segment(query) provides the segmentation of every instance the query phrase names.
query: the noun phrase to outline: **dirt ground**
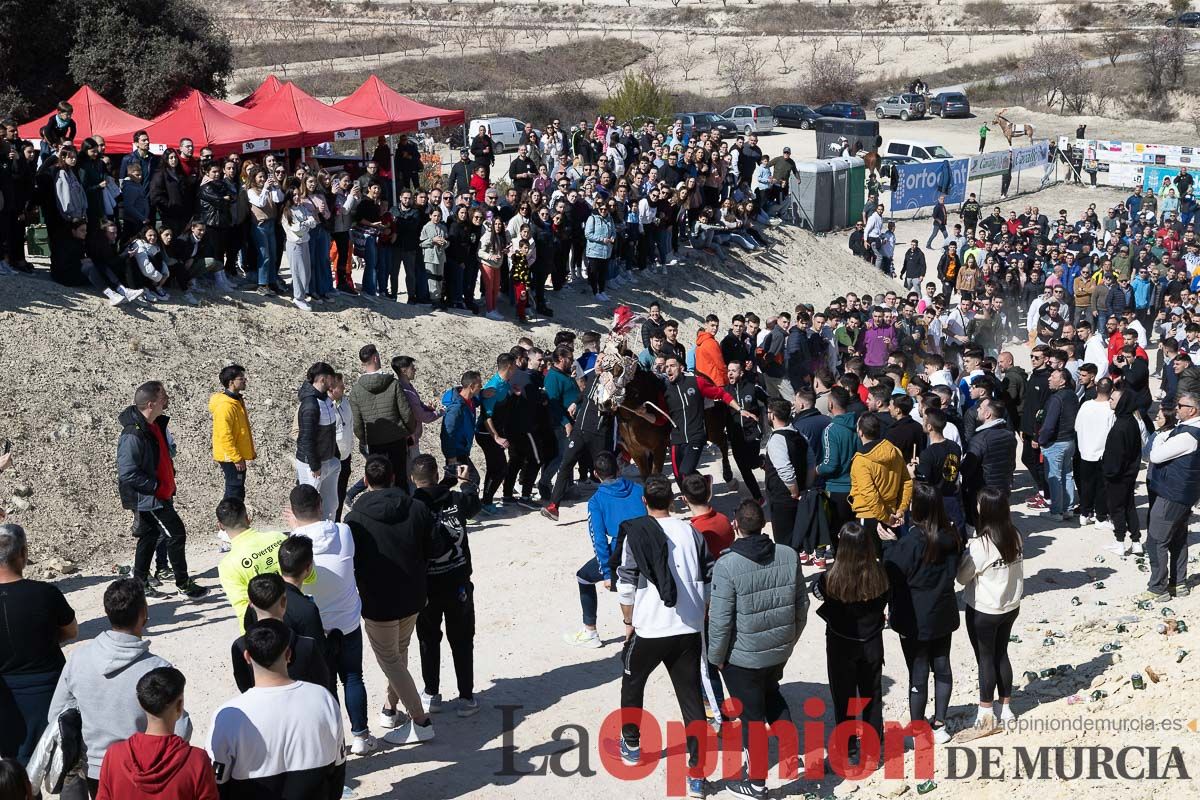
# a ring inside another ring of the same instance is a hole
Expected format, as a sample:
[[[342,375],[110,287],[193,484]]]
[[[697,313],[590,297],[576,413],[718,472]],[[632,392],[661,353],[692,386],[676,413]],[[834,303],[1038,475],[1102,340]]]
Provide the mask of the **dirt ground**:
[[[249,493],[258,527],[281,527],[280,507],[291,484],[290,423],[299,376],[312,360],[327,359],[353,376],[352,355],[368,339],[387,354],[406,352],[419,359],[418,387],[426,398],[439,393],[464,369],[480,367],[522,333],[515,325],[446,314],[415,316],[405,306],[357,307],[303,315],[276,301],[241,294],[236,302],[210,300],[197,310],[172,304],[134,313],[110,309],[88,294],[66,291],[44,279],[9,278],[0,294],[1,368],[10,377],[0,388],[6,413],[0,433],[13,440],[19,469],[0,478],[9,511],[29,532],[36,562],[31,572],[81,568],[60,583],[77,612],[84,641],[105,628],[100,593],[131,552],[127,516],[117,505],[112,465],[119,414],[138,382],[155,376],[167,380],[179,457],[180,509],[189,529],[189,559],[203,584],[217,586],[212,514],[221,482],[209,455],[206,403],[220,365],[235,359],[249,368],[248,402],[261,456],[250,470]],[[574,571],[592,556],[579,496],[555,526],[534,513],[486,520],[471,529],[477,611],[475,685],[484,711],[467,721],[441,713],[434,742],[350,759],[349,782],[356,797],[524,798],[548,796],[657,798],[665,795],[665,767],[631,785],[610,776],[599,762],[601,721],[619,705],[619,612],[610,596],[601,599],[602,651],[572,650],[560,638],[580,624]],[[1193,702],[1197,682],[1191,656],[1176,665],[1176,648],[1196,651],[1196,632],[1166,637],[1153,632],[1159,611],[1137,611],[1129,600],[1145,583],[1133,560],[1101,553],[1107,533],[1049,522],[1022,505],[1029,482],[1021,467],[1014,513],[1026,539],[1026,591],[1012,651],[1016,673],[1069,664],[1066,676],[1019,682],[1014,706],[1023,727],[977,742],[938,749],[936,796],[984,798],[1175,798],[1190,785],[1174,781],[1103,781],[1015,780],[1015,746],[1178,746],[1190,775],[1198,768]],[[819,303],[850,289],[880,291],[892,285],[845,254],[844,239],[784,231],[775,255],[721,268],[688,267],[615,296],[639,306],[661,296],[690,340],[703,313],[786,308],[802,300]],[[187,704],[196,722],[195,742],[204,743],[213,710],[234,692],[227,649],[238,630],[223,596],[216,591],[201,603],[155,602],[150,613],[152,649],[183,668],[189,679]],[[784,676],[783,688],[798,721],[804,699],[828,699],[822,623],[814,612]],[[770,780],[774,795],[889,797],[915,791],[911,756],[905,780]],[[550,301],[560,315],[530,332],[537,342],[548,345],[555,329],[597,327],[608,313],[571,288]],[[951,717],[959,725],[974,704],[976,668],[964,632],[958,631],[951,651],[956,678]],[[886,633],[885,718],[906,722],[906,676],[896,636]],[[959,772],[980,746],[998,747],[1007,781],[946,777],[952,752]],[[1076,208],[1114,193],[1058,186],[1029,199],[1044,207]],[[664,721],[678,712],[666,676],[659,673],[649,684],[646,707]],[[944,125],[940,140],[959,153],[970,136],[971,121]],[[382,703],[382,676],[368,653],[365,671],[372,712]],[[1140,691],[1130,688],[1129,675],[1150,667],[1163,677]],[[718,507],[730,511],[738,496],[718,480]],[[1179,717],[1161,730],[1128,727],[1147,718]],[[1195,598],[1170,603],[1186,621],[1197,617]],[[453,696],[452,662],[442,654],[443,694]],[[901,237],[924,234],[927,222],[901,222]],[[768,144],[804,141],[811,133],[765,137]],[[1102,702],[1080,702],[1094,687],[1109,692]],[[1127,614],[1139,618],[1119,635],[1114,624]],[[1102,655],[1100,646],[1115,639],[1124,647]],[[1048,630],[1064,636],[1043,647]],[[432,431],[423,444],[437,453]]]

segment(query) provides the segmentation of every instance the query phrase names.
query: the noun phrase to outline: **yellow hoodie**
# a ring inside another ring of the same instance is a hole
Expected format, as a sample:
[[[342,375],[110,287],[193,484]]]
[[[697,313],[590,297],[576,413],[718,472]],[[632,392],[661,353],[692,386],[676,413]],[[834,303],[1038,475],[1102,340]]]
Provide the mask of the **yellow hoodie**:
[[[856,517],[863,519],[873,519],[886,522],[896,512],[906,510],[912,498],[912,480],[902,454],[891,442],[880,440],[867,448],[866,444],[854,455],[850,468],[851,483],[849,501]]]
[[[211,395],[209,403],[209,409],[213,419],[213,431],[212,435],[213,457],[216,462],[235,463],[241,461],[253,461],[256,456],[251,430],[244,402],[223,392]]]

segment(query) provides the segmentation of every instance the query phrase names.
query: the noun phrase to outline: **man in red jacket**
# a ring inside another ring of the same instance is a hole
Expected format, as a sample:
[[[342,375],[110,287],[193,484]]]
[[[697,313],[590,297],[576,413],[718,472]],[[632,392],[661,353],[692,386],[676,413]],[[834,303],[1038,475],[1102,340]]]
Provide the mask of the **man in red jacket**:
[[[172,667],[158,667],[146,673],[136,684],[137,699],[147,716],[147,730],[112,745],[104,756],[96,796],[97,800],[119,800],[135,797],[151,800],[218,800],[218,791],[211,761],[203,749],[192,746],[174,733],[176,724],[183,713],[185,678],[180,671]]]

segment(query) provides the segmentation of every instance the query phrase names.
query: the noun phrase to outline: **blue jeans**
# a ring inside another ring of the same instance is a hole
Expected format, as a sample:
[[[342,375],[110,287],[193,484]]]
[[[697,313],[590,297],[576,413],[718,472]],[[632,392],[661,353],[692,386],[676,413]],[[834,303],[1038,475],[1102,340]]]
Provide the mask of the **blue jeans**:
[[[274,227],[275,223],[272,219],[254,225],[251,230],[253,240],[258,252],[258,282],[259,286],[274,284],[278,282],[276,243]]]
[[[309,246],[310,256],[310,266],[312,274],[312,293],[321,296],[329,295],[333,289],[333,285],[331,263],[329,255],[331,240],[330,233],[321,226],[310,232]]]
[[[1073,457],[1076,446],[1075,441],[1058,441],[1042,449],[1050,498],[1050,514],[1063,514],[1075,505],[1075,485],[1073,475]]]
[[[604,580],[604,575],[597,560],[594,556],[577,571],[576,576],[578,582],[583,622],[585,626],[595,626],[597,622],[598,604],[598,597],[596,585]]]
[[[61,671],[42,673],[0,675],[0,717],[4,722],[0,727],[0,757],[15,758],[22,766],[27,764],[47,724],[47,716],[51,702]]]
[[[363,254],[364,264],[361,290],[368,295],[376,295],[379,291],[376,280],[379,258],[379,250],[376,237],[368,235],[364,237],[364,249]]]
[[[660,230],[655,233],[655,242],[661,263],[664,267],[672,256],[672,232],[670,228]]]
[[[351,724],[351,734],[367,733],[369,727],[367,709],[367,696],[363,678],[363,634],[361,625],[343,636],[341,649],[337,659],[336,670],[344,690],[344,701]]]
[[[241,500],[245,500],[246,469],[238,470],[232,462],[217,462],[223,474],[224,482],[224,492],[223,499],[234,498]]]

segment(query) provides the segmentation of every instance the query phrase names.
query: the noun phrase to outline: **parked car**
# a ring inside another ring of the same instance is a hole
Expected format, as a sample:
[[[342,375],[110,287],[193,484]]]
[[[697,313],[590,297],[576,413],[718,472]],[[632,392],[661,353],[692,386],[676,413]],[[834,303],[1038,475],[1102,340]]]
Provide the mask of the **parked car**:
[[[738,130],[734,123],[720,115],[713,112],[688,112],[675,115],[674,120],[683,124],[684,131],[690,136],[706,133],[712,130],[717,130],[722,138],[735,136]]]
[[[1200,12],[1186,12],[1176,17],[1167,18],[1163,23],[1169,27],[1186,27],[1193,28],[1200,27]]]
[[[943,118],[958,116],[969,116],[971,112],[970,104],[966,95],[960,92],[943,92],[934,96],[930,101],[928,110],[930,115],[937,115]]]
[[[876,117],[880,119],[888,117],[897,117],[903,121],[924,118],[926,111],[925,99],[922,95],[911,93],[894,95],[876,104],[875,113]]]
[[[519,146],[521,137],[524,131],[525,123],[517,118],[497,116],[471,120],[468,126],[467,135],[467,147],[473,138],[477,135],[480,125],[486,125],[495,144],[494,153],[498,155],[508,150],[514,150]]]
[[[860,105],[847,102],[833,102],[821,106],[813,110],[820,116],[827,117],[834,117],[848,119],[866,119],[866,113],[864,108]]]
[[[773,112],[778,124],[783,127],[797,127],[803,129],[809,129],[813,127],[813,122],[821,116],[812,108],[806,105],[798,104],[782,104],[774,107]]]
[[[740,105],[729,108],[720,115],[732,123],[738,131],[744,134],[769,132],[774,129],[776,122],[772,107],[764,105]]]
[[[897,139],[889,141],[883,155],[884,157],[893,156],[908,157],[916,161],[923,161],[952,159],[953,157],[948,150],[939,144],[929,141]]]

